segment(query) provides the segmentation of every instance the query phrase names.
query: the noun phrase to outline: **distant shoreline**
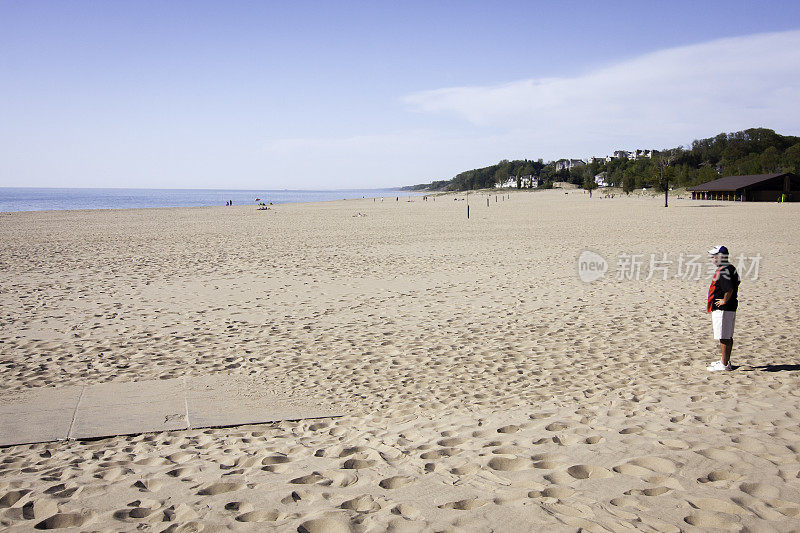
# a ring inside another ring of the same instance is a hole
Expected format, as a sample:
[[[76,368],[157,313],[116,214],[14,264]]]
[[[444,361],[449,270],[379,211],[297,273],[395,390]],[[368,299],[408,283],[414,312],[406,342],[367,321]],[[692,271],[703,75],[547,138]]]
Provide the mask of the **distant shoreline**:
[[[72,188],[36,188],[0,187],[0,213],[27,212],[137,209],[197,207],[226,207],[227,202],[232,202],[232,206],[256,206],[260,204],[273,205],[396,196],[418,196],[424,193],[386,189],[293,190],[175,189]]]

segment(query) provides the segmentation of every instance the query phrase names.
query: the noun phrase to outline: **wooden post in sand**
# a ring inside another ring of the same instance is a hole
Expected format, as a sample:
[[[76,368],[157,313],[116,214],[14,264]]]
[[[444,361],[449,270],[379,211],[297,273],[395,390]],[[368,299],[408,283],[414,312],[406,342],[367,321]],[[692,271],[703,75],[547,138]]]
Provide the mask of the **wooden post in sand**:
[[[489,207],[489,198],[487,195],[487,207]]]
[[[469,204],[467,204],[467,219],[469,219]]]

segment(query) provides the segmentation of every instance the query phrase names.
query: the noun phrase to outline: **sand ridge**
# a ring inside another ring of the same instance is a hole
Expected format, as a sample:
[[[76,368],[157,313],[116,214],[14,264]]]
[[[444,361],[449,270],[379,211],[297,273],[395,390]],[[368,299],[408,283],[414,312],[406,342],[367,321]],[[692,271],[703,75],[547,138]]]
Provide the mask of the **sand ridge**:
[[[446,195],[427,202],[357,200],[276,206],[260,213],[249,207],[6,214],[0,227],[2,278],[0,328],[1,405],[38,387],[225,374],[244,375],[289,398],[298,392],[348,409],[349,417],[211,430],[192,430],[79,442],[10,447],[0,450],[0,525],[11,530],[70,527],[85,530],[202,530],[417,531],[562,530],[566,531],[795,530],[800,507],[797,341],[791,334],[798,319],[798,267],[791,253],[800,210],[794,205],[720,203],[715,210],[677,199],[666,211],[655,198],[590,199],[580,192],[521,192],[486,207],[484,195],[470,194],[471,219],[466,221],[465,203]],[[613,278],[587,285],[578,279],[575,260],[587,248],[614,260],[618,253],[700,253],[716,242],[727,244],[733,251],[765,255],[759,279],[743,283],[732,374],[707,374],[705,366],[714,356],[708,317],[702,312],[707,283],[676,278],[635,282]]]

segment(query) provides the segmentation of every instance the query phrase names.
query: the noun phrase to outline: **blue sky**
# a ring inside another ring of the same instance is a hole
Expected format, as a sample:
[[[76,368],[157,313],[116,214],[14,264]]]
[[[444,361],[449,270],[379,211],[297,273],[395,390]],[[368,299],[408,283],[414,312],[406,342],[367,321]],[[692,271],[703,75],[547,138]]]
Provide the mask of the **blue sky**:
[[[672,147],[721,132],[761,126],[786,134],[800,135],[800,2],[187,2],[37,2],[0,0],[0,186],[251,188],[348,188],[404,185],[451,177],[460,171],[514,158],[588,157],[622,149]]]

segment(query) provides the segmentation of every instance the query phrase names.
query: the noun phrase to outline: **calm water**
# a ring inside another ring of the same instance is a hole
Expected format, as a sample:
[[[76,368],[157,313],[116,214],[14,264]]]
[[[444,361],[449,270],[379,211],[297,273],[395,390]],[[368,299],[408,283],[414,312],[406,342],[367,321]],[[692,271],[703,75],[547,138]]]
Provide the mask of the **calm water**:
[[[389,189],[360,189],[313,191],[287,190],[223,190],[201,189],[148,189],[90,188],[8,188],[0,187],[0,212],[56,210],[148,208],[159,207],[223,206],[230,200],[236,205],[255,205],[257,197],[263,203],[311,202],[368,197],[411,196],[419,193]]]

